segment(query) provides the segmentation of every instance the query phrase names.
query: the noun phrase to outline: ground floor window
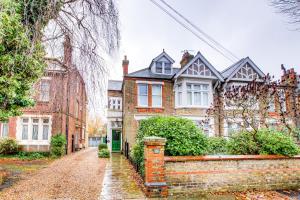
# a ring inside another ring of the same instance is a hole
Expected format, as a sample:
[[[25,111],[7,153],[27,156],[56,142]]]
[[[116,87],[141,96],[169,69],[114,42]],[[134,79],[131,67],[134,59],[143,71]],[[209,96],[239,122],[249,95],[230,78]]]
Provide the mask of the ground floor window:
[[[50,132],[50,117],[28,117],[24,116],[23,118],[22,116],[20,122],[21,120],[20,134],[19,134],[22,141],[47,141],[49,140]]]
[[[8,123],[3,123],[1,124],[0,125],[1,125],[0,129],[1,127],[0,134],[1,132],[0,137],[2,137],[3,138],[8,137],[9,130]]]
[[[203,132],[206,134],[204,135],[210,136],[213,131],[213,127],[212,126],[211,121],[210,119],[206,119],[204,120],[196,120],[194,121],[197,126],[198,127],[203,130]]]

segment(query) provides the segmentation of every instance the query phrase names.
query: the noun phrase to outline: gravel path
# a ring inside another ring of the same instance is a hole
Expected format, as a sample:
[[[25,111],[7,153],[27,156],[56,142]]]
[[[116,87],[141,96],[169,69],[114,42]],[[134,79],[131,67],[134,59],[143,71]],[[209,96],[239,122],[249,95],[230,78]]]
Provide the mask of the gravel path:
[[[36,173],[18,182],[11,187],[3,190],[0,194],[0,200],[47,200],[53,199],[76,200],[90,200],[99,199],[100,194],[101,192],[102,184],[106,161],[97,157],[97,148],[90,148],[64,157],[53,162],[46,168],[42,169]]]

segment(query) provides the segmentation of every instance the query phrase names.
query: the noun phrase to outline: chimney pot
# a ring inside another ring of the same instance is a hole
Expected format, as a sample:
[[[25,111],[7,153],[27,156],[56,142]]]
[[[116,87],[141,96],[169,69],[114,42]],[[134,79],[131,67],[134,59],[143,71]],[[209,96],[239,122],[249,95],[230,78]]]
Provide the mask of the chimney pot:
[[[124,59],[122,62],[123,72],[123,76],[126,76],[128,74],[128,70],[129,60],[127,60],[127,54],[126,56],[125,54]]]

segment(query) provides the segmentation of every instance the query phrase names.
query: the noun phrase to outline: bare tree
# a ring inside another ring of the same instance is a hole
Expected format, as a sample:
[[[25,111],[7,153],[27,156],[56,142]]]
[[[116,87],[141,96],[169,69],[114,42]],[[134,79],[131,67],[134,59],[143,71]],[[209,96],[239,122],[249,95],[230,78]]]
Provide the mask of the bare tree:
[[[271,5],[275,7],[278,11],[280,13],[284,14],[288,16],[290,20],[290,22],[297,25],[297,27],[298,31],[300,27],[298,27],[300,24],[300,0],[272,0],[271,3]]]
[[[223,85],[219,90],[220,96],[213,106],[208,111],[208,117],[214,116],[222,121],[233,124],[238,124],[238,128],[255,134],[259,128],[274,128],[287,131],[290,135],[294,134],[297,121],[300,116],[298,109],[300,105],[295,94],[297,83],[296,77],[291,77],[277,81],[273,80],[274,78],[268,75],[262,79],[256,79],[247,84],[241,85],[233,85],[229,86]],[[285,71],[284,78],[288,75]]]
[[[100,102],[104,99],[105,85],[107,76],[106,57],[114,55],[119,46],[120,35],[119,30],[119,16],[115,0],[43,0],[39,1],[33,0],[23,0],[23,14],[24,22],[30,29],[28,34],[32,34],[32,41],[41,40],[45,46],[47,54],[45,60],[55,61],[69,68],[77,68],[85,79],[90,105],[93,105],[92,109],[100,108]],[[66,36],[70,38],[71,42],[72,53],[67,58],[64,52],[64,42]]]

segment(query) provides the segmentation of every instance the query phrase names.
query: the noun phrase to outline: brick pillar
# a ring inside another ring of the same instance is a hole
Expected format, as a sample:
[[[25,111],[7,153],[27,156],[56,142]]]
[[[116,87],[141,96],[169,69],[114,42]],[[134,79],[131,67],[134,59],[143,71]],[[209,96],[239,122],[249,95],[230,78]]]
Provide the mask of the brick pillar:
[[[167,197],[168,195],[168,190],[165,178],[164,154],[164,147],[166,142],[166,138],[154,137],[148,137],[144,138],[144,148],[145,170],[145,179],[146,193],[147,197]]]

